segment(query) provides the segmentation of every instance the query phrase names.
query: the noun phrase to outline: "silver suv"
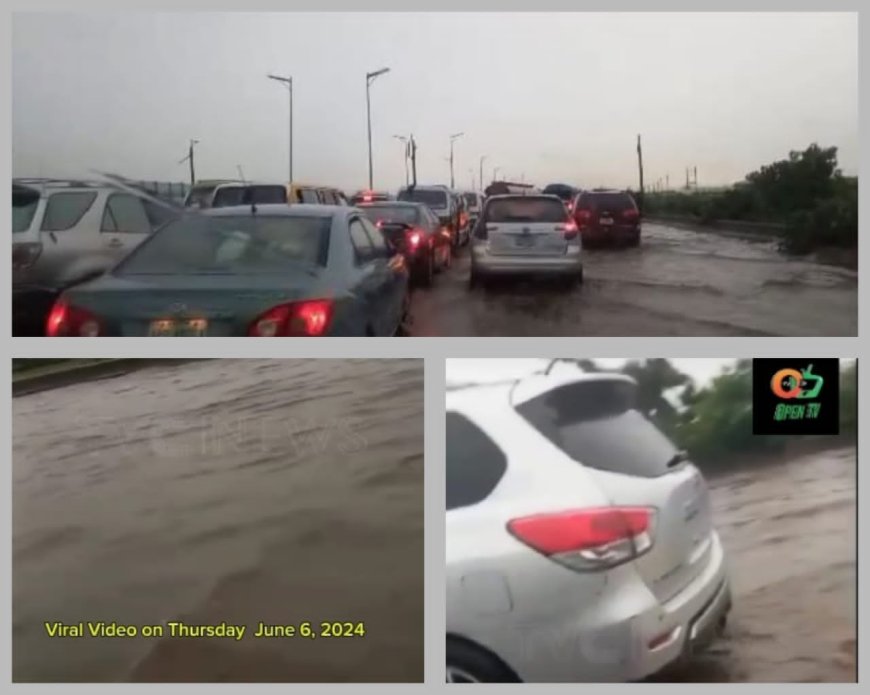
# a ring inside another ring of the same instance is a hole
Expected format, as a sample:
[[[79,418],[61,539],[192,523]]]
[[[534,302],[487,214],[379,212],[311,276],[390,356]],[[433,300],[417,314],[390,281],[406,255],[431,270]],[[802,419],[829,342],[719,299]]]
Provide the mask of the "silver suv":
[[[711,641],[724,624],[732,603],[723,549],[713,525],[707,487],[697,468],[635,406],[636,383],[625,376],[581,373],[563,376],[535,376],[512,382],[452,390],[447,393],[446,462],[447,682],[590,682],[639,680],[685,658]]]
[[[38,179],[14,179],[12,186],[12,225],[13,335],[42,335],[45,319],[54,300],[63,289],[100,275],[120,260],[152,233],[158,222],[147,202],[137,196],[104,183]]]

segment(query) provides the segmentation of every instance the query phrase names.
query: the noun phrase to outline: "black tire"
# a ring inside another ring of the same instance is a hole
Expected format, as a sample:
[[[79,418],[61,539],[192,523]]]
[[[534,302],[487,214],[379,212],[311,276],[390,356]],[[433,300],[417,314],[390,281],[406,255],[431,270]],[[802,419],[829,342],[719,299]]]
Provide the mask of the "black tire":
[[[456,679],[449,682],[508,683],[516,683],[520,680],[505,664],[492,654],[483,649],[466,642],[452,639],[448,639],[446,647],[446,671],[467,676],[468,680]]]
[[[433,253],[430,251],[425,262],[420,264],[418,267],[418,273],[417,277],[419,286],[426,288],[432,288],[434,276],[434,264]]]
[[[473,290],[477,288],[481,285],[481,280],[479,274],[472,269],[470,272],[468,284],[469,289]]]

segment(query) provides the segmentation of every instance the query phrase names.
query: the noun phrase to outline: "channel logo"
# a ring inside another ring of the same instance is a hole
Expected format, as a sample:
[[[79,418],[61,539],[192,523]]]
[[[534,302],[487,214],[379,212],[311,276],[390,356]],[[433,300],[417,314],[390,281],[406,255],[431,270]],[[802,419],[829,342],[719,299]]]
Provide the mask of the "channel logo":
[[[811,363],[807,368],[800,370],[789,368],[785,368],[776,372],[771,381],[771,390],[778,398],[786,400],[793,399],[804,399],[817,398],[824,384],[824,377],[812,373],[813,366]]]
[[[830,435],[839,433],[839,360],[826,358],[820,359],[763,359],[753,359],[753,433],[763,435]]]

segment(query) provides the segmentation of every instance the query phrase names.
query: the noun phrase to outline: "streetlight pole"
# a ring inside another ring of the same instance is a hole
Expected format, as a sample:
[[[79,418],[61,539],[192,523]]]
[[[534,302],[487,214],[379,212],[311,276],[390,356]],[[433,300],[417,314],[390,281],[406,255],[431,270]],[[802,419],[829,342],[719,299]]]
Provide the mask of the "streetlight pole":
[[[451,188],[455,188],[454,171],[454,144],[455,140],[463,136],[464,134],[463,132],[459,132],[454,134],[450,136],[450,158]]]
[[[479,162],[479,181],[480,189],[483,190],[483,164],[487,157],[488,156],[481,156]]]
[[[407,188],[409,181],[408,156],[409,154],[409,142],[407,137],[399,135],[392,136],[403,143],[403,149],[404,157],[403,155],[405,174],[405,184]]]
[[[379,76],[388,72],[391,68],[383,68],[376,71],[366,73],[366,95],[367,117],[368,145],[369,190],[373,189],[373,170],[372,149],[371,126],[370,91],[370,84]]]
[[[289,99],[289,182],[293,183],[293,81],[292,76],[285,77],[269,74],[267,77],[283,84],[288,87]]]
[[[495,182],[497,177],[498,171],[502,168],[500,167],[494,167],[493,170],[493,174],[492,181]]]

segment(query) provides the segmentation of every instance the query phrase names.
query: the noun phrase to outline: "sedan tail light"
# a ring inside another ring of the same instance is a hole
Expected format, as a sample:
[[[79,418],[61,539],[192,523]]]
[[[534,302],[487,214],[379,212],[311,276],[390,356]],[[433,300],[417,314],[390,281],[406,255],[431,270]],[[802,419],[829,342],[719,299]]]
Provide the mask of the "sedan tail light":
[[[635,221],[639,219],[639,211],[635,209],[631,208],[623,211],[622,215],[624,219],[628,220]]]
[[[509,532],[521,542],[545,556],[571,569],[579,571],[593,571],[611,568],[637,558],[652,547],[654,535],[655,509],[647,507],[606,507],[536,515],[513,519],[506,524]]]
[[[264,313],[253,322],[249,329],[249,336],[258,337],[291,337],[322,336],[328,328],[332,317],[333,309],[333,300],[307,300],[307,301],[288,303],[275,306]]]
[[[50,337],[98,337],[103,331],[99,319],[89,311],[70,305],[64,298],[60,298],[54,305],[46,321],[46,334]]]
[[[424,236],[420,230],[412,229],[407,232],[406,237],[407,245],[410,252],[415,252],[419,249],[423,242]]]
[[[14,243],[12,253],[12,264],[13,270],[22,270],[28,268],[34,264],[42,253],[42,243],[36,243]]]

